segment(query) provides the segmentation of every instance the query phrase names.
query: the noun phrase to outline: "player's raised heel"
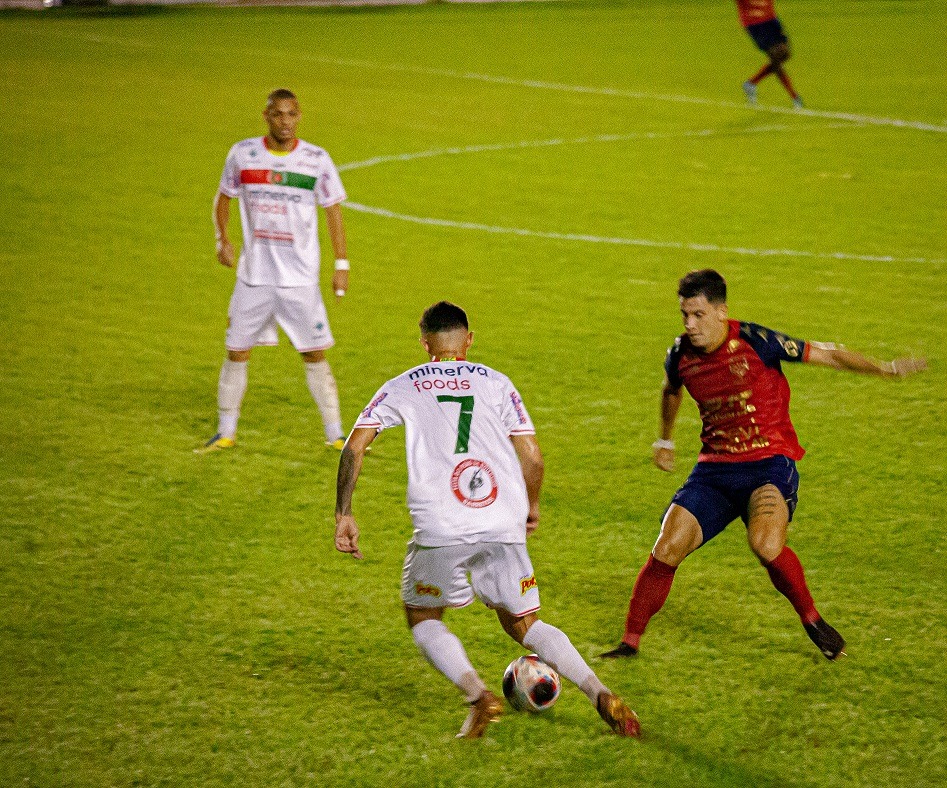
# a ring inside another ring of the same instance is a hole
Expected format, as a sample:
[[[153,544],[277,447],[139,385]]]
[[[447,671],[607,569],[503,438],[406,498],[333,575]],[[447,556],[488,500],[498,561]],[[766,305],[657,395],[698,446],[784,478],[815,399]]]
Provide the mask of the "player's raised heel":
[[[470,711],[462,727],[456,736],[458,738],[474,739],[482,737],[488,725],[492,722],[497,722],[503,714],[504,705],[502,700],[488,690],[485,690],[478,700],[471,704]]]
[[[638,649],[624,642],[614,649],[605,652],[599,655],[599,658],[604,659],[614,659],[632,657],[638,655]]]
[[[609,692],[601,692],[597,699],[596,707],[600,716],[611,728],[617,735],[625,737],[640,737],[640,722],[635,712],[628,707],[621,698]]]
[[[846,644],[841,635],[821,618],[811,624],[804,625],[805,630],[811,639],[827,659],[834,661],[840,656],[846,656],[844,649]]]
[[[205,454],[221,450],[232,448],[236,445],[235,439],[224,437],[218,432],[202,446],[194,449],[194,453],[199,454]]]

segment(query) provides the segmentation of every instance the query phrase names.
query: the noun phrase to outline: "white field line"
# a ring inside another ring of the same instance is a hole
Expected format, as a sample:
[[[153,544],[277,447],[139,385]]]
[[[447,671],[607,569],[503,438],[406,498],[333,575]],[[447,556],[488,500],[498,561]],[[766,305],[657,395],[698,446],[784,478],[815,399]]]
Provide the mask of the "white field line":
[[[938,264],[947,263],[947,259],[909,258],[886,255],[865,255],[842,252],[818,252],[788,249],[761,249],[741,247],[729,247],[706,243],[692,243],[633,238],[601,236],[586,234],[539,231],[522,228],[497,226],[473,222],[464,222],[403,214],[383,208],[347,201],[345,207],[360,212],[421,225],[552,240],[654,248],[742,255],[760,257],[791,257],[876,262]]]
[[[581,94],[598,95],[641,100],[693,104],[725,108],[746,110],[749,106],[744,101],[727,101],[684,95],[580,85],[539,80],[527,80],[495,75],[398,63],[383,63],[359,59],[334,58],[297,52],[291,55],[298,60],[336,66],[427,75],[527,88]],[[885,126],[938,133],[947,133],[947,126],[917,121],[844,112],[761,105],[756,105],[756,111],[843,121],[867,125]],[[158,45],[138,39],[87,34],[79,36],[93,43],[141,48]],[[236,49],[219,47],[210,49],[229,55],[242,54],[258,57],[269,54],[257,48],[244,48]],[[287,53],[281,50],[280,57],[287,58]],[[76,37],[73,32],[62,34]]]
[[[683,95],[656,93],[623,89],[577,85],[539,80],[523,80],[494,75],[401,64],[387,64],[364,60],[327,58],[315,56],[313,60],[339,66],[395,71],[477,81],[512,86],[554,91],[666,102],[695,104],[736,109],[748,109],[746,102],[726,101]],[[779,114],[848,121],[859,124],[884,126],[942,133],[947,133],[947,126],[916,121],[843,112],[760,105],[756,105],[755,110]]]
[[[440,148],[417,152],[379,156],[361,161],[338,164],[339,171],[349,171],[389,163],[404,162],[447,155],[515,150],[571,145],[642,140],[744,136],[745,135],[798,130],[862,128],[864,124],[846,122],[834,124],[776,124],[738,129],[716,129],[712,128],[669,132],[637,132],[625,134],[606,134],[573,138],[555,138],[543,140],[531,140],[508,143],[485,144]]]
[[[586,234],[552,232],[415,216],[346,200],[345,207],[355,211],[421,225],[552,240],[618,245],[767,257],[776,256],[878,262],[941,264],[947,260],[920,258],[904,258],[887,255],[864,255],[842,252],[819,252],[785,249],[761,249],[645,239],[602,236]],[[389,163],[410,161],[440,156],[603,142],[618,142],[638,139],[703,138],[728,135],[776,132],[807,128],[807,126],[779,124],[739,130],[704,129],[679,132],[642,132],[620,135],[613,134],[589,136],[569,139],[558,138],[497,144],[486,144],[434,149],[411,153],[387,155],[339,165],[339,171],[349,171]],[[818,129],[853,128],[863,125],[847,122],[835,124],[818,124]]]
[[[735,247],[724,247],[713,244],[697,244],[537,231],[520,228],[507,228],[471,222],[460,222],[412,216],[348,201],[347,206],[354,210],[418,224],[558,240],[577,241],[759,256],[787,256],[876,262],[945,263],[945,259],[903,258],[885,255],[859,255],[842,252],[824,253],[798,250],[765,250]],[[748,109],[744,102],[723,101],[691,96],[578,85],[537,80],[520,80],[501,76],[403,64],[381,63],[366,60],[331,58],[295,52],[296,59],[330,65],[430,75],[527,88],[645,100],[695,104],[736,109]],[[907,120],[850,113],[756,105],[757,111],[843,121],[860,126],[873,125],[942,133],[947,133],[947,126]],[[474,146],[384,157],[348,164],[345,169],[354,169],[397,160],[403,161],[452,153],[534,147],[545,145],[565,144],[565,141],[551,140],[491,146]],[[134,47],[148,47],[151,43],[134,39],[99,36],[86,34],[85,38],[95,43]],[[635,135],[600,135],[587,141],[619,141],[623,139],[648,138],[648,132]],[[713,129],[682,134],[693,136],[711,136]],[[247,49],[246,52],[259,56],[261,51]],[[234,55],[235,51],[228,48],[227,54]]]

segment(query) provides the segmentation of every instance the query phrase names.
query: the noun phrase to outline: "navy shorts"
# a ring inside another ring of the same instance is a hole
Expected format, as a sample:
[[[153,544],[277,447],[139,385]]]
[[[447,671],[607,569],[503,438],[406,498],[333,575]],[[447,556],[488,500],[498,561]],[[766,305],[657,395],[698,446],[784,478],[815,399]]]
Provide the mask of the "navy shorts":
[[[683,485],[674,496],[671,503],[679,505],[694,515],[700,525],[703,535],[703,543],[710,541],[739,516],[747,524],[749,500],[753,492],[763,486],[771,484],[776,486],[786,501],[791,522],[798,500],[799,478],[794,461],[784,456],[775,456],[763,460],[747,462],[698,462]]]
[[[755,24],[750,25],[745,28],[749,34],[761,51],[766,52],[775,45],[779,44],[788,43],[788,39],[783,30],[780,20],[778,18]]]

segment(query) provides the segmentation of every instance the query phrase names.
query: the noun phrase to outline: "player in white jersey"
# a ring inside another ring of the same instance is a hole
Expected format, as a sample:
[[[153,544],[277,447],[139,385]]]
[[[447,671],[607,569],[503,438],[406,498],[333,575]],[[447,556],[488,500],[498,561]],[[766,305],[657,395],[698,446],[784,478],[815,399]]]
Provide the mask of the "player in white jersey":
[[[283,329],[303,358],[307,384],[322,416],[327,444],[341,450],[344,442],[337,386],[324,352],[334,344],[319,286],[320,258],[316,207],[323,207],[336,262],[332,286],[338,300],[347,292],[349,267],[341,206],[346,194],[334,164],[326,151],[295,137],[301,111],[294,93],[280,88],[269,95],[264,113],[269,134],[237,143],[228,154],[214,206],[218,262],[233,268],[236,253],[228,235],[231,199],[238,198],[244,239],[229,309],[226,339],[227,357],[221,370],[218,391],[219,421],[217,433],[196,452],[203,453],[234,447],[241,404],[247,385],[247,368],[252,347],[278,343],[277,324]]]
[[[583,690],[612,729],[621,736],[639,736],[640,727],[636,714],[604,686],[562,631],[538,619],[539,590],[524,540],[539,524],[539,496],[544,467],[534,428],[517,390],[505,375],[465,358],[473,339],[463,309],[441,301],[425,311],[420,323],[422,344],[431,360],[387,382],[361,413],[343,449],[338,473],[335,544],[338,550],[360,558],[358,526],[352,513],[352,498],[366,449],[381,430],[404,424],[409,475],[407,501],[415,530],[404,563],[401,593],[413,639],[426,658],[462,691],[472,708],[457,737],[477,738],[503,713],[503,702],[488,689],[473,667],[459,639],[441,621],[445,607],[465,607],[476,597],[496,611],[503,629],[520,644],[533,651]]]

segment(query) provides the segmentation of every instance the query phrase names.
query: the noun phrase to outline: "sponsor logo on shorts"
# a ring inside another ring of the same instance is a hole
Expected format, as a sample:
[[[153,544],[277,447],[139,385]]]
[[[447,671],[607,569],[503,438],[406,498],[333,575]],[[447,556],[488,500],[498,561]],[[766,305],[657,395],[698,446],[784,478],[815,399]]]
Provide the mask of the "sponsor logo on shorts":
[[[524,595],[530,590],[537,587],[537,581],[534,574],[530,576],[522,578],[520,579],[521,595]]]
[[[458,464],[453,471],[450,482],[453,493],[462,504],[468,507],[477,509],[487,507],[497,499],[498,489],[494,474],[488,465],[480,460],[472,459],[467,459]]]
[[[441,589],[434,585],[421,583],[420,582],[415,584],[414,589],[415,593],[420,596],[430,596],[436,598],[441,597],[442,593]]]

